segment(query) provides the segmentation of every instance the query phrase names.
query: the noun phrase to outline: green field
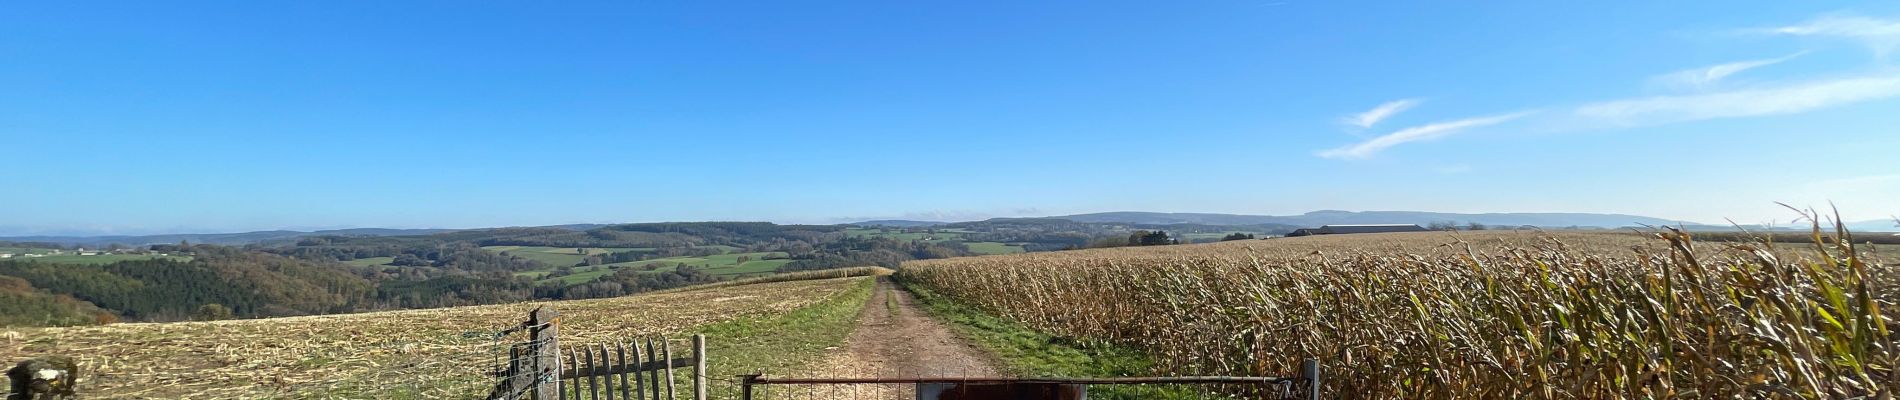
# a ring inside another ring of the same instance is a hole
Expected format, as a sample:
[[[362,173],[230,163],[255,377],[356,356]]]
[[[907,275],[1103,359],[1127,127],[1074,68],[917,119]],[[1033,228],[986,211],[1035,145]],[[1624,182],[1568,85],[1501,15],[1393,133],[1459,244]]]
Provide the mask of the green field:
[[[85,256],[69,254],[27,258],[16,257],[11,259],[39,262],[67,264],[99,265],[122,261],[162,258],[184,261],[189,261],[192,257],[179,256],[138,255],[134,254],[108,254]]]
[[[586,248],[531,246],[486,246],[482,249],[496,253],[506,252],[511,255],[537,261],[552,266],[572,266],[584,262],[587,256],[616,252],[631,251],[650,251],[654,248]]]
[[[759,252],[757,253],[737,253],[716,255],[704,257],[673,257],[587,267],[575,267],[573,274],[554,278],[540,279],[544,282],[559,281],[569,285],[584,283],[615,272],[621,269],[632,268],[647,273],[659,273],[673,271],[679,263],[697,267],[712,275],[731,276],[774,273],[781,266],[793,261],[788,259],[778,259],[766,260],[765,257],[787,257],[785,252]],[[539,277],[547,275],[549,271],[533,271],[516,274],[522,276]],[[639,269],[647,264],[659,264],[663,267],[650,271]],[[739,257],[750,257],[751,259],[743,263],[738,262]]]
[[[548,282],[557,281],[561,282],[565,285],[573,285],[591,281],[597,278],[614,272],[623,267],[619,266],[601,265],[603,266],[583,267],[575,267],[573,274],[563,276],[554,278],[543,279],[539,279],[538,282]],[[517,275],[530,274],[535,277],[548,275],[549,271],[535,271],[531,272],[517,273]]]
[[[0,247],[0,253],[6,253],[18,255],[25,254],[47,254],[52,253],[53,249],[39,248],[3,247]]]
[[[968,242],[964,244],[973,252],[984,255],[1005,254],[1023,253],[1025,250],[1021,245],[1017,245],[997,242]]]
[[[788,259],[765,260],[769,257],[787,257],[788,253],[780,252],[759,252],[757,253],[736,253],[716,255],[704,257],[674,257],[615,264],[630,267],[637,267],[653,263],[659,263],[665,266],[658,271],[670,271],[670,267],[681,263],[697,267],[715,275],[737,275],[774,272],[778,267],[793,261]],[[742,264],[737,260],[741,257],[749,257],[750,260]]]
[[[394,261],[394,257],[374,257],[370,258],[367,258],[344,261],[345,264],[361,267],[386,265]]]
[[[957,229],[939,229],[936,233],[924,232],[904,232],[898,229],[882,230],[874,228],[849,228],[844,231],[847,236],[854,237],[876,237],[910,241],[924,240],[929,241],[964,241],[964,235],[973,232]],[[972,252],[983,255],[1024,253],[1024,249],[1021,245],[996,242],[964,242]]]
[[[874,228],[849,228],[844,231],[847,236],[854,237],[879,237],[900,240],[928,240],[932,241],[943,240],[961,240],[963,234],[969,232],[957,230],[939,230],[935,233],[923,232],[905,232],[901,230],[893,229],[886,231]]]

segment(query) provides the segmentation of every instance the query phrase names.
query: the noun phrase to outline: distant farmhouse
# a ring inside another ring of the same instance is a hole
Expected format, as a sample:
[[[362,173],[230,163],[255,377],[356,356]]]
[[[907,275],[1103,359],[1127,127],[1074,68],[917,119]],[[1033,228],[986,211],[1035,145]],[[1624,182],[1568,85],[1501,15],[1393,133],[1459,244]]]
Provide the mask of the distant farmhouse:
[[[1327,225],[1317,228],[1300,228],[1284,236],[1291,237],[1336,234],[1388,233],[1399,232],[1426,232],[1431,231],[1415,224],[1370,224],[1366,225]]]

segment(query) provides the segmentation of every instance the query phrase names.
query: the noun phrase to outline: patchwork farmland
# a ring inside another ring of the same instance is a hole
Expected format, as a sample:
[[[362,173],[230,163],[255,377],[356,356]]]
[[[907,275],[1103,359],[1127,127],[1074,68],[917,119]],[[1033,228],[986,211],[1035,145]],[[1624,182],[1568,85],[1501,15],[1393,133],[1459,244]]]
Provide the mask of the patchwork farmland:
[[[644,260],[594,265],[583,265],[589,256],[620,252],[646,252],[655,250],[651,248],[568,248],[537,246],[487,246],[482,249],[492,252],[535,260],[552,267],[541,270],[517,272],[518,276],[531,277],[543,282],[583,283],[624,269],[650,273],[670,272],[682,265],[700,269],[715,276],[736,277],[776,273],[779,267],[792,261],[786,252],[757,252],[717,254],[697,257],[686,256],[653,258]],[[704,246],[699,248],[720,251],[733,251],[739,248],[728,246]],[[558,269],[566,273],[550,277]]]
[[[178,256],[154,254],[147,252],[120,252],[91,250],[87,251],[34,247],[0,247],[0,254],[8,255],[5,259],[13,259],[48,263],[82,265],[99,265],[132,260],[163,259],[186,261],[192,259],[187,256]]]
[[[935,229],[931,230],[884,228],[850,228],[845,230],[845,234],[850,237],[883,238],[908,241],[945,242],[963,243],[973,253],[985,255],[1021,253],[1025,252],[1023,245],[1019,243],[987,242],[983,241],[967,241],[963,236],[974,232],[957,229]]]

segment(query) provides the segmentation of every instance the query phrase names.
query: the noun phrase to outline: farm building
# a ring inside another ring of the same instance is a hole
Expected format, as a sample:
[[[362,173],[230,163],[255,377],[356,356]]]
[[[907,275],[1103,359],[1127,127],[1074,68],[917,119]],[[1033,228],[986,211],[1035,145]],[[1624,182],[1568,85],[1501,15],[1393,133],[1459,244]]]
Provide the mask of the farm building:
[[[1397,232],[1425,232],[1430,230],[1414,224],[1370,224],[1368,225],[1327,225],[1317,228],[1305,228],[1297,229],[1284,236],[1289,237],[1336,234],[1386,233]]]

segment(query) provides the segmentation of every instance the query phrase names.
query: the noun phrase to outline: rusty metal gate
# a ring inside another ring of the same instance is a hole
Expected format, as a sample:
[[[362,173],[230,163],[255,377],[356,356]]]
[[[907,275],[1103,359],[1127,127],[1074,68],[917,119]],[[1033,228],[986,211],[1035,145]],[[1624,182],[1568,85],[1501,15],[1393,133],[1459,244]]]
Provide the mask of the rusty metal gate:
[[[1304,360],[1299,377],[1250,377],[1216,376],[1098,378],[967,378],[945,377],[883,378],[776,378],[759,375],[740,376],[741,400],[829,399],[1006,400],[1160,399],[1319,399],[1320,375],[1317,360]]]

